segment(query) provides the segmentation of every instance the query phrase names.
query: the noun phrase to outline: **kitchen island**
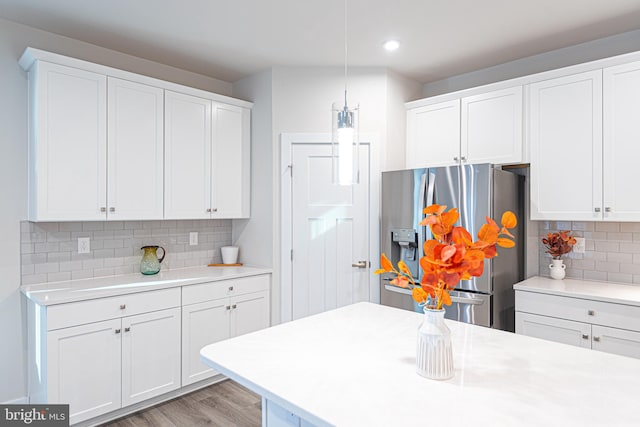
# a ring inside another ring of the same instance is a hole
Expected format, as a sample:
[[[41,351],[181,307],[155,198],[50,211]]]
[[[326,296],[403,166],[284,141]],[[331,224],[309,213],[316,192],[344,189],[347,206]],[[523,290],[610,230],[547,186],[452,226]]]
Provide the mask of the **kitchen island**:
[[[422,426],[430,424],[452,426],[484,425],[511,426],[572,425],[589,426],[640,425],[640,413],[637,409],[637,399],[640,394],[640,360],[570,346],[468,324],[446,321],[452,332],[455,372],[454,378],[444,381],[430,380],[415,374],[415,352],[416,330],[422,320],[422,314],[369,303],[359,303],[203,347],[201,361],[263,396],[263,425],[272,427],[288,425],[345,426]]]

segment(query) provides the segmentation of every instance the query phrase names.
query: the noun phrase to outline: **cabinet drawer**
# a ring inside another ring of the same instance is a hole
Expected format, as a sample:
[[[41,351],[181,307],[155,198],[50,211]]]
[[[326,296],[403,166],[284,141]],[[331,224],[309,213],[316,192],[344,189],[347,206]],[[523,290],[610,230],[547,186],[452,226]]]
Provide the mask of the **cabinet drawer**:
[[[186,305],[239,295],[261,291],[269,289],[270,279],[270,275],[260,275],[255,276],[212,282],[197,285],[185,286],[182,289],[182,304]]]
[[[542,315],[599,325],[631,330],[640,331],[640,307],[635,306],[553,295],[522,291],[516,291],[516,311]]]
[[[137,293],[111,297],[50,306],[47,310],[47,329],[52,330],[99,321],[133,315],[181,306],[180,287],[161,290]]]

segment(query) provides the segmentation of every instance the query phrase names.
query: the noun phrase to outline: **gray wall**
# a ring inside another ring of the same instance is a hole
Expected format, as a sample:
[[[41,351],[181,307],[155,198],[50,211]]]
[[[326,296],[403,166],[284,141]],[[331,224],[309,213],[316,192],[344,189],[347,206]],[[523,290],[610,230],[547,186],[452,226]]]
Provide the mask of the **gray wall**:
[[[232,84],[130,56],[0,19],[0,184],[1,188],[0,233],[2,240],[0,247],[0,340],[0,403],[24,398],[27,394],[26,385],[25,362],[26,342],[24,337],[26,309],[19,292],[21,270],[20,265],[20,255],[21,221],[26,218],[27,142],[27,85],[26,74],[19,66],[17,61],[26,47],[34,47],[138,73],[227,95],[232,95]]]
[[[424,84],[422,97],[428,97],[510,79],[596,60],[640,50],[640,30],[636,30],[552,51],[528,57],[491,67],[447,78],[439,81]]]

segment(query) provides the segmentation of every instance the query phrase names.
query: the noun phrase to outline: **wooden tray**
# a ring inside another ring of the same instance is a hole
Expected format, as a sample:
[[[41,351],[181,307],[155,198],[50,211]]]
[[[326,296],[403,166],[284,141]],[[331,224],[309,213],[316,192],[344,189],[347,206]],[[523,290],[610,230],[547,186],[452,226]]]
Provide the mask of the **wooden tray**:
[[[209,267],[226,267],[241,266],[244,264],[240,263],[236,263],[234,264],[208,264]]]

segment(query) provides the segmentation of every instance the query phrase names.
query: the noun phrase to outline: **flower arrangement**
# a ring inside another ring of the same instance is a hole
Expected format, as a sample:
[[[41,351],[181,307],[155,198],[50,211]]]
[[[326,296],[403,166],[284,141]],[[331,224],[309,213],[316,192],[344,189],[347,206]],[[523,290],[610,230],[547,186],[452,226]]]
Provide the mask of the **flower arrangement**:
[[[545,252],[550,254],[553,259],[561,259],[561,256],[572,251],[573,247],[576,243],[576,239],[570,235],[570,231],[558,231],[560,232],[548,233],[546,237],[541,240],[547,249]]]
[[[493,220],[487,217],[486,222],[478,232],[478,240],[474,241],[471,235],[464,227],[454,226],[460,215],[455,207],[446,212],[446,206],[434,204],[424,209],[425,217],[419,225],[429,226],[434,237],[424,243],[424,253],[419,262],[424,274],[418,284],[404,261],[399,261],[396,269],[383,252],[381,256],[381,269],[376,270],[374,274],[395,273],[396,277],[390,283],[400,287],[412,289],[413,300],[432,309],[441,310],[443,305],[451,305],[450,291],[454,289],[461,280],[468,280],[472,277],[481,276],[484,270],[484,260],[498,256],[496,246],[507,248],[515,246],[514,237],[508,230],[517,226],[516,216],[509,210],[502,215],[501,227]]]

